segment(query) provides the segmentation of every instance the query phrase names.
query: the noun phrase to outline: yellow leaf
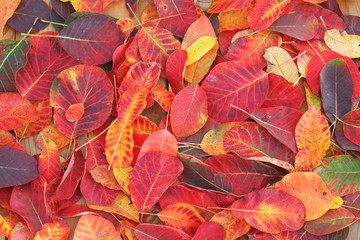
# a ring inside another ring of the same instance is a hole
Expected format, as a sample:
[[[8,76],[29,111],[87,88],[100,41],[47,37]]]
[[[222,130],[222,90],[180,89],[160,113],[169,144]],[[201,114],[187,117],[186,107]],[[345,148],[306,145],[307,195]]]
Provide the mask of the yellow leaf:
[[[266,71],[268,72],[272,72],[283,77],[288,81],[292,83],[296,83],[299,78],[299,75],[297,67],[293,60],[292,62],[291,60],[292,58],[288,52],[280,47],[276,46],[275,46],[265,49],[264,59],[265,58],[267,62],[267,67]]]
[[[343,204],[344,203],[343,199],[339,196],[333,196],[333,198],[334,204],[329,208],[332,209],[336,209],[340,208]]]
[[[359,58],[360,56],[360,36],[358,35],[352,35],[340,34],[339,30],[337,29],[332,29],[327,31],[326,30],[324,38],[325,42],[330,49],[344,56],[346,56],[352,58]]]
[[[187,60],[186,66],[188,66],[197,61],[209,51],[213,48],[216,43],[216,38],[209,36],[203,36],[199,38],[186,49],[186,50],[188,54],[188,62]]]

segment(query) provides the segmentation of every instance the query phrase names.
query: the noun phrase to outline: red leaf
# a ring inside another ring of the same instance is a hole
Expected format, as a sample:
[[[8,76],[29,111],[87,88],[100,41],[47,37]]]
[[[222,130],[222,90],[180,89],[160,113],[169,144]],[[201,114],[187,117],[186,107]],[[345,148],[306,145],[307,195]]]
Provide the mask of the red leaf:
[[[78,103],[70,105],[68,109],[66,110],[65,115],[66,120],[70,122],[74,122],[80,120],[82,117],[84,113],[84,104],[82,103]]]
[[[224,0],[213,0],[211,4],[211,5],[207,11],[209,13],[228,12],[226,11],[236,10],[248,7],[251,3],[251,0],[234,0],[230,1]]]
[[[15,128],[21,125],[26,122],[32,122],[37,120],[39,116],[36,110],[29,101],[22,97],[16,93],[0,93],[0,130],[4,130],[7,131]]]
[[[179,137],[185,137],[193,134],[199,131],[203,127],[206,122],[207,118],[207,100],[206,93],[200,86],[196,85],[192,85],[182,90],[176,95],[172,104],[170,118],[172,129],[175,135]]]
[[[224,239],[225,235],[225,230],[223,226],[218,223],[214,222],[203,222],[198,228],[194,237],[193,236],[193,240],[203,240],[201,239],[213,240]]]
[[[79,18],[73,21],[59,33],[59,41],[61,45],[68,54],[76,60],[86,64],[97,65],[103,64],[111,60],[114,51],[122,42],[122,34],[115,22],[109,16],[98,14],[90,15]]]
[[[135,236],[140,240],[154,240],[152,239],[163,240],[173,239],[182,240],[189,240],[191,239],[189,235],[188,235],[182,231],[168,226],[153,224],[138,224],[134,230]]]
[[[104,149],[100,143],[98,139],[97,139],[90,141],[88,140],[86,147],[86,168],[88,172],[97,166],[105,164],[107,164],[107,162],[105,154]]]
[[[79,184],[79,182],[84,173],[85,164],[85,160],[81,151],[77,151],[77,152],[73,154],[71,158],[68,166],[64,174],[57,190],[56,194],[58,198],[63,200],[66,199],[70,199],[74,194],[76,189]],[[91,154],[88,151],[87,156]]]
[[[50,88],[54,79],[61,71],[79,63],[76,61],[67,54],[60,45],[56,37],[58,33],[54,32],[44,32],[46,33],[41,33],[39,37],[33,37],[28,40],[31,47],[28,53],[28,63],[16,73],[16,83],[18,91],[24,97],[30,100],[40,100],[49,98]],[[49,37],[40,37],[42,36],[51,36]]]
[[[62,71],[54,81],[50,91],[50,102],[54,108],[54,121],[60,131],[71,139],[89,132],[99,127],[105,122],[109,115],[112,107],[113,95],[113,88],[111,83],[106,76],[106,73],[100,68],[96,66],[84,65],[76,65],[78,66]],[[72,104],[84,103],[84,114],[79,121],[69,122],[66,118],[66,111]]]
[[[47,223],[43,225],[41,230],[37,232],[34,238],[34,240],[42,240],[46,239],[59,240],[63,240],[68,238],[70,234],[70,228],[66,221],[60,218],[56,217],[54,217],[51,222]]]
[[[165,19],[161,21],[165,29],[169,30],[175,35],[179,37],[183,37],[186,31],[189,27],[198,17],[196,10],[196,4],[191,0],[171,1],[173,0],[154,0],[158,13],[160,17]]]
[[[167,80],[168,80],[173,92],[177,93],[182,89],[183,85],[183,81],[185,70],[187,59],[187,53],[185,50],[181,49],[176,49],[168,58],[166,64],[166,74]]]
[[[169,112],[171,108],[171,106],[176,95],[174,92],[170,91],[169,91],[164,87],[161,85],[156,85],[154,89],[153,94],[155,99],[163,109],[167,112]]]
[[[48,210],[45,205],[44,193],[39,179],[36,180],[24,185],[14,187],[11,197],[10,204],[12,210],[22,216],[30,229],[34,233],[41,230],[42,226],[51,220],[51,214]]]
[[[248,194],[243,198],[234,202],[231,207],[233,214],[240,219],[244,218],[247,223],[258,230],[269,233],[277,233],[281,231],[295,231],[300,229],[303,225],[305,221],[305,208],[301,201],[287,193],[276,189],[262,189]]]
[[[60,159],[59,152],[56,145],[52,140],[48,138],[44,138],[43,140],[44,144],[44,147],[41,153],[38,158],[38,164],[39,174],[43,176],[47,182],[48,183],[53,179],[58,177],[62,175],[62,168],[60,163]]]
[[[38,174],[37,162],[35,159],[25,152],[16,148],[6,146],[2,146],[0,149],[0,188],[19,185],[27,183],[33,180],[38,177],[39,173]]]
[[[342,119],[343,127],[343,131],[346,138],[357,145],[360,146],[360,138],[359,140],[360,132],[360,110],[353,110],[346,114]]]
[[[132,196],[132,198],[136,208],[141,211],[147,211],[159,200],[161,196],[166,190],[176,179],[183,170],[183,166],[178,158],[168,153],[159,151],[149,151],[139,158],[131,173],[130,180],[130,189]]]
[[[209,116],[222,123],[232,121],[239,121],[247,119],[249,116],[242,112],[231,107],[232,104],[251,113],[259,108],[264,101],[265,98],[268,91],[268,78],[265,72],[255,66],[251,66],[237,61],[232,61],[230,62],[224,62],[219,64],[214,67],[206,78],[202,85],[207,94],[209,107]]]

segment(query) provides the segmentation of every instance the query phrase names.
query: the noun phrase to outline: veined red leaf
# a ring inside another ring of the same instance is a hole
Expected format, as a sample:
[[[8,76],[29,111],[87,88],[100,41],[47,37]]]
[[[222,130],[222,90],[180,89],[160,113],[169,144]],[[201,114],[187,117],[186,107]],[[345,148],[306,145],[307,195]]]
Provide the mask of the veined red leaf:
[[[153,91],[153,94],[155,99],[163,109],[167,112],[169,112],[171,108],[171,106],[176,95],[174,92],[170,91],[169,91],[164,87],[161,85],[156,85]]]
[[[214,67],[206,78],[202,85],[203,88],[206,92],[208,98],[209,116],[220,122],[239,121],[247,119],[249,116],[241,111],[238,110],[231,107],[232,104],[250,113],[251,113],[260,108],[267,94],[269,85],[266,73],[256,66],[251,66],[239,61],[222,62]]]
[[[297,150],[295,139],[295,127],[299,120],[302,115],[298,110],[283,106],[279,107],[265,108],[261,108],[252,113],[251,116],[257,123],[266,129],[277,139],[282,143],[289,148],[296,154]]]
[[[359,146],[360,146],[360,141],[358,138],[360,131],[360,110],[355,110],[348,112],[342,119],[343,128],[343,132],[346,138],[350,140],[353,143]]]
[[[42,240],[46,239],[59,240],[63,240],[68,238],[70,234],[70,228],[66,221],[58,217],[53,217],[53,218],[50,222],[46,223],[43,225],[41,230],[37,232],[34,238],[34,240]]]
[[[347,138],[344,133],[343,124],[341,121],[337,121],[335,128],[335,133],[336,141],[338,142],[339,146],[343,148],[343,149],[350,150],[359,151],[360,153],[360,146],[354,143]],[[343,118],[347,116],[346,114]],[[351,130],[351,129],[352,128],[348,129]]]
[[[224,227],[225,231],[225,236],[224,240],[231,240],[240,237],[248,232],[250,228],[250,225],[245,222],[245,220],[236,218],[230,210],[223,210],[212,217],[210,221],[215,222],[220,224]]]
[[[196,210],[192,205],[185,203],[176,203],[168,206],[164,209],[158,214],[159,218],[169,226],[179,229],[183,231],[193,237],[196,231],[200,224],[206,221],[203,218]]]
[[[277,19],[268,29],[282,33],[300,40],[304,41],[309,40],[314,38],[318,31],[319,24],[317,18],[310,13],[293,12],[293,13],[284,14]]]
[[[41,153],[38,158],[38,166],[39,174],[43,176],[48,184],[51,180],[62,175],[62,168],[60,162],[60,157],[58,149],[56,145],[52,140],[48,138],[44,138],[43,140],[44,144],[44,148],[43,148]]]
[[[133,221],[138,222],[139,220],[139,215],[140,215],[134,205],[131,201],[128,196],[121,192],[120,192],[118,196],[116,198],[110,205],[104,206],[99,206],[88,203],[86,204],[92,209],[99,210],[125,217]]]
[[[140,152],[138,156],[138,159],[145,155],[146,153],[151,151],[158,150],[168,153],[176,157],[177,157],[178,153],[178,147],[176,138],[168,131],[166,129],[162,129],[153,133],[146,139],[141,148]]]
[[[250,193],[243,198],[234,202],[231,207],[233,214],[240,219],[245,219],[246,222],[253,227],[263,232],[272,233],[277,233],[281,231],[295,231],[300,229],[305,222],[305,210],[304,206],[300,200],[285,192],[275,189],[261,189],[261,190]]]
[[[228,12],[226,11],[236,10],[248,7],[251,3],[251,0],[235,0],[231,1],[223,0],[213,0],[211,4],[211,5],[207,11],[209,13]]]
[[[82,17],[73,21],[59,33],[59,41],[61,45],[68,54],[75,59],[83,63],[95,65],[103,64],[111,60],[114,51],[123,41],[121,32],[113,20],[108,16],[99,14],[95,14]]]
[[[138,33],[138,46],[141,57],[144,62],[156,62],[160,64],[164,71],[166,66],[166,61],[168,57],[172,52],[180,47],[179,41],[175,39],[169,31],[161,28],[151,26],[147,27],[141,29]]]
[[[189,27],[198,17],[196,10],[196,4],[191,0],[183,0],[175,2],[171,0],[154,0],[160,18],[166,18],[161,21],[165,29],[170,30],[175,36],[183,37],[186,31]],[[171,18],[167,17],[171,16]]]
[[[315,169],[315,172],[320,175],[323,180],[333,195],[337,196],[342,196],[350,194],[359,191],[360,185],[357,180],[359,178],[360,174],[359,175],[360,164],[358,160],[350,155],[340,155],[336,156],[323,159],[321,165]]]
[[[36,159],[35,159],[25,152],[16,148],[5,146],[0,146],[0,188],[25,184],[37,178],[39,174],[37,164],[38,166]]]
[[[158,63],[153,62],[145,63],[141,61],[139,61],[130,67],[130,68],[126,75],[122,81],[118,91],[119,91],[120,94],[126,93],[125,92],[134,88],[146,88],[150,94],[158,81],[160,75],[161,67]]]
[[[74,236],[73,240],[93,240],[100,239],[104,238],[110,240],[121,239],[120,233],[116,230],[113,224],[108,220],[102,217],[94,215],[90,215],[88,214],[80,217],[80,219],[77,224],[75,229]]]
[[[196,85],[192,85],[182,90],[175,96],[171,109],[170,118],[172,129],[175,135],[179,137],[185,137],[193,134],[203,127],[206,122],[207,118],[207,100],[206,93],[200,86]]]
[[[45,100],[39,101],[35,101],[35,102],[31,104],[34,106],[36,110],[39,114],[39,119],[37,120],[38,121],[25,123],[15,129],[16,133],[16,136],[22,138],[26,138],[33,135],[47,126],[51,124],[52,118],[52,108],[51,108],[49,99]]]
[[[300,200],[304,204],[306,213],[306,221],[314,220],[314,219],[318,218],[327,212],[334,203],[333,196],[327,188],[323,180],[316,174],[312,172],[294,172],[288,174],[280,181],[275,184],[275,188],[286,192],[292,195]]]
[[[187,58],[187,52],[182,49],[178,49],[169,55],[169,56],[166,63],[166,77],[174,93],[178,93],[182,88],[183,86],[183,82],[186,66]]]
[[[109,169],[107,164],[102,164],[104,165],[99,165],[97,166],[93,169],[89,171],[91,175],[95,182],[99,183],[104,186],[108,187],[108,188],[116,190],[120,190],[122,189],[116,179],[112,170],[113,169]]]
[[[57,197],[62,200],[69,199],[73,196],[81,178],[83,176],[85,167],[85,159],[81,151],[78,151],[73,154],[71,158],[68,166],[63,176],[56,193]],[[87,158],[91,153],[87,152]]]
[[[203,222],[198,228],[193,238],[193,240],[201,240],[207,238],[205,239],[211,240],[224,239],[226,233],[224,228],[221,224],[214,222]]]
[[[215,171],[219,173],[223,173],[227,175],[233,187],[233,193],[237,195],[243,195],[262,188],[278,180],[279,173],[275,169],[264,164],[260,163],[256,161],[246,160],[239,157],[235,155],[218,155],[206,159],[205,163],[212,167]]]
[[[0,93],[0,130],[3,130],[7,131],[18,127],[24,123],[28,122],[32,122],[38,120],[39,116],[34,106],[27,100],[16,93]]]
[[[71,139],[89,132],[101,126],[106,120],[111,112],[113,97],[113,86],[102,69],[96,66],[84,65],[77,65],[74,67],[62,71],[54,81],[50,91],[50,103],[54,108],[54,121],[60,131]],[[69,122],[66,118],[66,111],[72,104],[76,104],[80,103],[84,104],[84,114],[79,121]]]
[[[144,10],[141,16],[141,21],[144,27],[145,26],[161,26],[161,22],[155,21],[156,20],[160,18],[155,4],[154,1],[149,1]]]
[[[179,177],[180,181],[181,181],[191,186],[201,189],[210,190],[219,192],[223,193],[232,194],[233,188],[232,184],[229,177],[226,174],[217,172],[216,170],[207,164],[193,157],[185,155],[179,156],[184,164],[184,170]]]
[[[350,70],[345,60],[341,58],[337,58],[328,62],[327,62],[320,73],[320,84],[322,99],[322,104],[325,112],[330,121],[330,122],[334,122],[336,119],[341,118],[348,112],[352,109],[353,81]]]
[[[348,210],[345,208],[341,207],[337,209],[332,209],[319,218],[312,221],[307,222],[304,227],[306,231],[312,234],[317,235],[323,235],[332,233],[342,229],[348,226],[355,220],[355,216]]]
[[[134,24],[132,20],[132,19],[125,17],[121,18],[115,23],[119,26],[124,38],[124,39],[128,39],[128,38],[133,30],[134,30]]]
[[[32,100],[40,100],[49,98],[50,90],[52,84],[55,77],[63,70],[78,64],[78,62],[76,61],[67,54],[60,45],[56,37],[58,33],[54,32],[44,32],[38,37],[32,37],[28,40],[31,47],[28,53],[28,60],[26,65],[17,72],[16,77],[16,82],[17,88],[20,94],[27,99]]]
[[[144,116],[141,115],[137,118],[136,118],[132,125],[134,130],[134,132],[141,134],[151,134],[159,129],[157,125],[148,118]]]
[[[22,216],[30,229],[34,234],[42,229],[42,226],[46,223],[51,219],[51,214],[48,210],[45,205],[44,192],[40,182],[39,177],[38,179],[27,184],[19,186],[15,186],[12,192],[10,203],[12,210]]]
[[[184,240],[189,240],[191,239],[189,235],[188,235],[182,231],[175,228],[163,225],[151,224],[138,224],[134,230],[135,236],[140,240],[154,240],[152,239],[163,240],[173,239]]]
[[[12,142],[16,142],[16,139],[14,135],[9,132],[2,130],[0,132],[0,146],[4,146]]]
[[[138,160],[131,173],[130,180],[130,190],[132,198],[136,208],[141,211],[147,211],[159,200],[161,196],[166,190],[176,179],[183,170],[183,166],[180,160],[176,157],[168,153],[156,150],[158,151],[150,151],[146,153],[140,158]]]
[[[95,139],[91,141],[88,140],[86,147],[86,169],[89,171],[96,167],[96,166],[104,164],[107,164],[107,162],[105,154],[104,149],[99,140],[97,139]]]
[[[282,41],[280,34],[276,33],[266,30],[264,30],[250,36],[246,36],[238,39],[230,45],[228,51],[224,57],[224,60],[236,60],[243,61],[251,65],[255,65],[261,68],[267,65],[263,57],[265,49],[272,46],[279,46]]]
[[[289,82],[282,77],[278,75],[271,73],[269,75],[269,91],[262,105],[263,108],[276,107],[284,106],[296,109],[299,109],[304,99],[304,96],[301,89],[298,85],[293,86],[293,84]]]
[[[232,152],[243,158],[248,159],[254,157],[268,157],[278,159],[285,162],[292,164],[294,163],[294,154],[291,150],[287,148],[277,140],[269,133],[262,127],[252,122],[244,122],[242,125],[233,127],[225,133],[223,141],[224,145],[224,150],[228,152]]]
[[[119,168],[125,168],[130,166],[133,160],[133,149],[134,145],[133,134],[133,129],[131,125],[126,126],[119,123],[118,119],[115,119],[112,126],[109,129],[106,135],[105,146],[105,153],[108,164],[114,167]]]
[[[271,25],[280,15],[284,10],[286,7],[286,5],[290,3],[290,0],[261,0],[256,2],[254,6],[254,7],[250,12],[248,19],[249,25],[252,29],[257,30],[261,30],[265,29]]]
[[[329,126],[325,117],[321,113],[319,108],[315,106],[310,107],[300,119],[295,129],[295,137],[297,145],[298,151],[295,160],[295,168],[299,171],[310,170],[322,163],[321,162],[321,158],[324,157],[326,152],[330,146],[330,131]]]
[[[80,188],[81,192],[86,200],[95,205],[102,206],[107,206],[113,203],[117,196],[119,195],[120,191],[118,190],[113,190],[101,185],[101,184],[94,181],[90,173],[86,171],[82,179],[80,184]]]

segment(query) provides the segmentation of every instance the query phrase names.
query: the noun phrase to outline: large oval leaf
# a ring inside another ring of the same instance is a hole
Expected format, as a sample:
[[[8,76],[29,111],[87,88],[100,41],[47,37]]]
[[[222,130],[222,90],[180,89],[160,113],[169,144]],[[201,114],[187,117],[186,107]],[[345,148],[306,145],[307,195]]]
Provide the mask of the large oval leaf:
[[[3,130],[7,131],[15,128],[21,125],[26,122],[32,122],[38,120],[38,114],[34,106],[27,100],[16,93],[0,93],[0,130]]]
[[[247,119],[249,115],[236,109],[232,108],[231,104],[251,113],[259,108],[264,101],[269,87],[267,74],[256,66],[251,66],[239,61],[232,61],[218,64],[214,67],[206,78],[202,85],[208,97],[209,115],[217,121],[220,122],[239,121]]]
[[[199,131],[205,124],[207,120],[207,100],[206,93],[200,86],[196,85],[192,85],[182,90],[176,95],[172,104],[171,111],[170,119],[173,132],[176,136],[181,137],[186,137],[195,133]]]
[[[82,17],[73,21],[59,33],[59,42],[67,53],[75,59],[83,63],[95,65],[104,64],[112,59],[112,55],[115,50],[122,42],[122,34],[119,28],[111,18],[105,15],[96,14]]]
[[[112,240],[121,239],[120,233],[116,230],[113,224],[108,220],[102,217],[94,215],[83,215],[85,216],[81,216],[76,226],[73,239],[76,240],[92,240],[103,239]]]
[[[242,220],[244,218],[247,223],[253,227],[263,232],[272,233],[277,233],[281,231],[295,231],[300,229],[303,225],[305,221],[305,210],[304,206],[300,200],[285,192],[275,189],[262,189],[248,194],[243,198],[234,202],[231,207],[233,214]]]
[[[183,166],[180,160],[176,157],[168,153],[160,151],[151,151],[146,153],[138,160],[131,173],[130,180],[130,189],[132,198],[136,208],[141,211],[147,211],[159,200],[161,196],[166,190],[176,179],[183,170]]]
[[[320,74],[320,84],[322,99],[322,104],[324,108],[326,114],[332,123],[337,119],[342,117],[348,112],[352,109],[353,82],[350,70],[345,60],[341,58],[337,58],[326,63]]]
[[[277,140],[268,132],[262,127],[253,122],[245,122],[239,126],[235,126],[225,133],[223,141],[224,143],[224,150],[228,152],[232,152],[243,158],[248,159],[254,157],[268,157],[278,159],[285,162],[292,164],[294,163],[294,154],[291,150],[287,148]]]
[[[360,176],[360,164],[359,159],[354,158],[350,155],[339,155],[334,157],[324,158],[322,163],[315,171],[321,177],[328,187],[333,194],[337,196],[343,196],[360,190],[360,184],[358,180]]]
[[[31,100],[49,99],[50,89],[54,79],[61,71],[78,63],[66,53],[60,45],[56,37],[57,33],[55,32],[44,32],[38,37],[32,37],[29,41],[31,48],[28,53],[28,61],[26,65],[17,72],[16,77],[16,83],[19,93],[24,97]],[[49,36],[51,37],[42,37],[41,35]]]
[[[310,172],[294,172],[286,175],[282,180],[275,184],[275,188],[286,192],[301,200],[305,207],[306,215],[306,221],[310,221],[319,217],[326,213],[334,203],[332,195],[322,180],[317,174]]]
[[[35,159],[25,152],[16,148],[5,146],[0,146],[0,188],[12,186],[21,185],[29,182],[33,180],[38,177],[39,173],[38,172],[37,163],[36,159]]]
[[[100,68],[96,66],[84,65],[78,65],[76,66],[62,71],[54,81],[50,91],[50,103],[55,108],[54,113],[54,121],[60,131],[68,137],[73,138],[89,132],[101,126],[106,120],[111,112],[113,97],[113,88],[111,83],[106,76],[106,73]],[[70,106],[79,103],[84,103],[84,114],[80,120],[74,122],[70,122],[65,118],[65,113]]]

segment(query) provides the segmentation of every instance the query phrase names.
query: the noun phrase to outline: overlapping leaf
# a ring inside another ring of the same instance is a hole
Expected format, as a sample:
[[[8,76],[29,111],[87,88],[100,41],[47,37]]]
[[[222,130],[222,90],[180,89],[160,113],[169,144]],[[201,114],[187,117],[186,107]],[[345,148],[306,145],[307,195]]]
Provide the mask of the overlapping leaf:
[[[116,230],[113,224],[108,220],[100,216],[92,215],[87,214],[81,217],[76,226],[74,234],[74,240],[93,239],[105,238],[110,240],[111,239],[121,239],[120,233]]]

